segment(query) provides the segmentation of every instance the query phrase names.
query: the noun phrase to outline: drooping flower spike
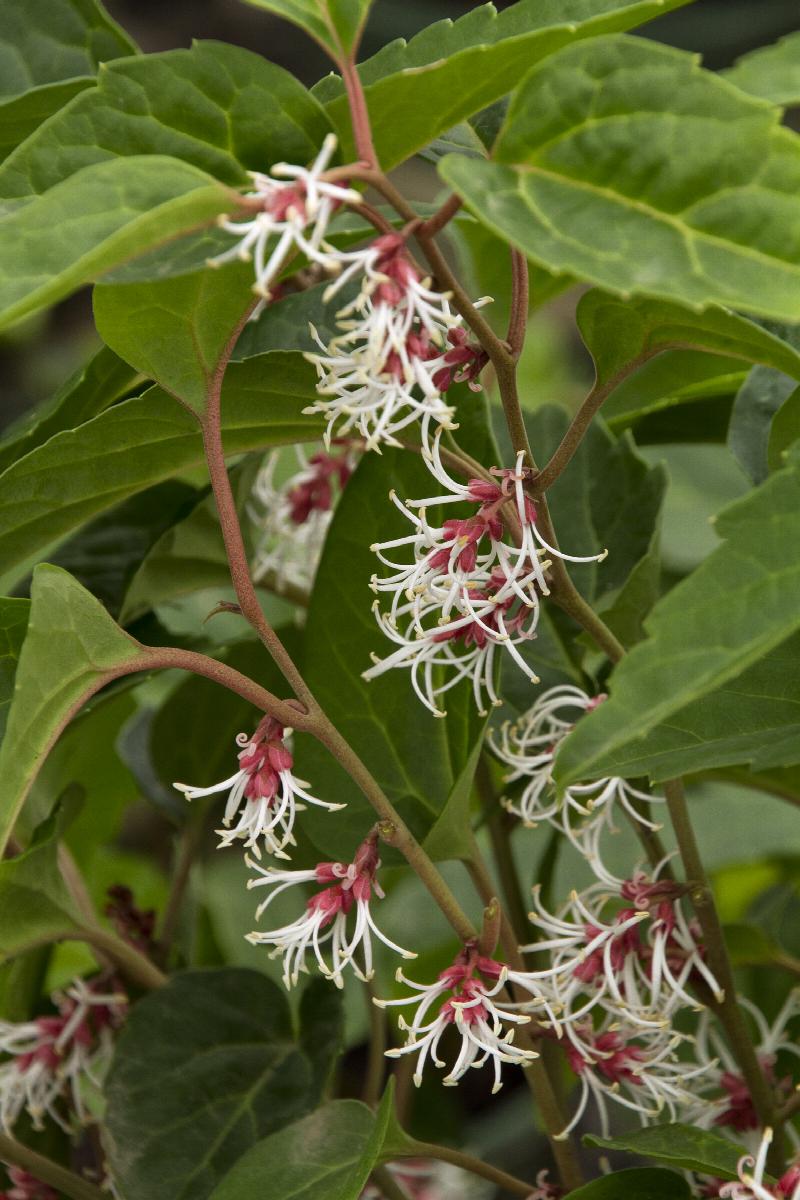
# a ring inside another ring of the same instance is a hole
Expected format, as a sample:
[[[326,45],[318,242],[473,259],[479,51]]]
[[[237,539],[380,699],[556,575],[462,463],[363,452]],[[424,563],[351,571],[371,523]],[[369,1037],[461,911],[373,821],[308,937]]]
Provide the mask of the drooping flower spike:
[[[398,1023],[408,1036],[404,1046],[387,1051],[387,1057],[400,1057],[407,1054],[416,1054],[414,1084],[420,1086],[425,1065],[429,1058],[437,1068],[445,1068],[446,1064],[439,1056],[440,1043],[447,1030],[453,1027],[461,1037],[461,1044],[455,1061],[443,1081],[446,1086],[456,1085],[470,1067],[479,1068],[491,1059],[494,1072],[494,1093],[502,1086],[501,1067],[504,1062],[524,1066],[539,1056],[536,1052],[515,1045],[513,1040],[516,1026],[530,1022],[531,1017],[498,1004],[494,999],[504,987],[508,976],[506,968],[492,959],[482,956],[471,946],[461,952],[452,966],[441,972],[434,984],[422,985],[408,979],[399,967],[396,977],[412,989],[412,994],[398,999],[373,1001],[380,1007],[416,1005],[416,1011],[410,1024],[401,1016]]]
[[[290,252],[296,249],[329,272],[339,270],[339,262],[335,251],[324,241],[331,217],[343,203],[356,205],[361,202],[361,194],[351,189],[321,179],[336,149],[337,138],[331,133],[325,138],[320,152],[310,168],[284,163],[274,164],[270,174],[250,172],[254,189],[245,196],[257,210],[252,217],[243,219],[219,218],[218,225],[238,240],[237,245],[208,261],[211,267],[236,259],[254,262],[255,280],[253,289],[262,301],[251,316],[256,317],[271,297],[274,284]]]
[[[543,692],[528,712],[513,722],[505,722],[499,730],[489,730],[489,744],[496,757],[511,769],[505,780],[508,784],[523,783],[519,796],[503,800],[504,806],[532,829],[543,820],[563,832],[599,878],[611,886],[620,883],[606,868],[601,857],[601,841],[604,831],[616,832],[614,808],[621,808],[629,818],[651,830],[661,827],[649,819],[641,809],[651,802],[662,803],[664,797],[643,792],[621,777],[607,777],[587,783],[571,784],[559,794],[552,777],[553,763],[561,744],[582,714],[592,711],[607,697],[603,694],[592,697],[574,685],[559,685]]]
[[[746,1155],[738,1163],[738,1181],[721,1184],[718,1194],[721,1200],[800,1200],[800,1164],[794,1164],[783,1174],[776,1184],[771,1185],[765,1179],[768,1152],[773,1138],[772,1128],[765,1128],[756,1156]]]
[[[295,844],[293,830],[296,814],[310,804],[335,812],[344,805],[319,800],[307,791],[309,784],[297,779],[292,772],[293,756],[284,741],[291,733],[272,716],[264,716],[252,736],[242,733],[237,736],[239,768],[234,774],[217,784],[203,788],[176,782],[172,785],[190,800],[226,791],[228,795],[223,821],[224,828],[217,831],[221,838],[220,846],[229,846],[241,838],[247,848],[260,857],[262,840],[267,852],[279,858],[289,859],[284,847]]]
[[[443,428],[454,428],[452,409],[441,396],[456,378],[474,383],[486,360],[480,348],[472,345],[461,326],[461,318],[450,310],[449,295],[434,290],[409,258],[402,235],[391,233],[376,238],[366,249],[337,255],[344,268],[325,293],[328,300],[356,276],[363,282],[358,296],[338,313],[337,325],[341,332],[326,345],[312,326],[312,335],[320,351],[305,355],[317,367],[319,400],[305,412],[322,414],[328,420],[327,435],[358,433],[364,438],[368,449],[379,449],[381,444],[398,445],[397,435],[419,419],[423,422],[423,443],[431,420]]]
[[[437,716],[444,715],[438,699],[462,679],[470,678],[477,707],[485,712],[485,696],[493,706],[500,703],[494,683],[496,648],[503,648],[533,683],[539,680],[517,647],[535,636],[541,595],[547,594],[548,548],[538,531],[535,507],[524,493],[525,470],[519,456],[514,470],[492,470],[498,482],[477,478],[461,484],[449,475],[442,461],[440,436],[437,432],[426,460],[433,475],[445,490],[443,494],[403,503],[392,493],[391,500],[413,527],[413,533],[373,545],[372,549],[392,574],[371,580],[374,592],[392,597],[387,612],[381,611],[379,601],[373,606],[381,629],[398,648],[363,673],[368,681],[395,667],[410,669],[412,685],[420,700]],[[460,502],[471,507],[471,514],[432,525],[428,519],[428,507]]]
[[[257,907],[257,921],[279,894],[294,886],[315,882],[328,885],[309,899],[303,915],[287,925],[251,933],[247,938],[252,944],[273,946],[273,956],[283,956],[283,982],[288,989],[297,984],[300,974],[307,971],[306,955],[312,953],[322,974],[332,979],[339,988],[343,986],[342,972],[349,966],[359,979],[368,980],[373,976],[372,935],[393,951],[408,959],[415,958],[416,954],[401,947],[389,939],[376,925],[371,909],[373,895],[381,900],[385,896],[376,878],[380,863],[377,850],[377,833],[372,832],[360,845],[351,863],[331,862],[320,863],[312,870],[286,871],[265,868],[245,859],[260,875],[247,881],[250,888],[270,888],[269,896]],[[363,968],[354,956],[359,949],[363,955]]]
[[[86,1077],[96,1084],[110,1053],[113,1030],[122,1022],[127,1006],[127,997],[117,990],[109,991],[102,980],[87,982],[77,979],[63,991],[51,997],[57,1013],[18,1023],[0,1021],[0,1054],[8,1056],[0,1065],[0,1129],[10,1132],[22,1111],[27,1111],[36,1129],[42,1128],[45,1114],[69,1133],[75,1122],[82,1124],[89,1118],[81,1094]]]
[[[255,481],[250,514],[259,529],[253,567],[253,578],[256,583],[271,575],[278,589],[286,585],[308,591],[312,586],[335,505],[356,464],[357,456],[352,449],[334,445],[330,452],[320,450],[308,456],[300,445],[293,448],[301,469],[280,486],[275,483],[275,475],[281,459],[281,450],[268,455]]]

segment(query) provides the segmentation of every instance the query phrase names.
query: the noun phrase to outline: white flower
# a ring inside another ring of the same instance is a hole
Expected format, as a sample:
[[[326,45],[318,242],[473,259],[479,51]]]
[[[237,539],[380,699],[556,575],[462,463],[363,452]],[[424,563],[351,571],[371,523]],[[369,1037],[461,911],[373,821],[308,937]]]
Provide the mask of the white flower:
[[[337,254],[324,240],[330,219],[341,204],[359,204],[362,198],[358,192],[321,179],[336,149],[337,138],[331,133],[325,139],[319,154],[310,168],[282,163],[273,165],[270,174],[250,172],[254,189],[244,197],[257,209],[253,217],[242,219],[219,218],[221,228],[239,239],[236,246],[209,261],[209,265],[217,266],[236,258],[254,262],[255,278],[254,291],[265,301],[270,299],[272,286],[290,252],[297,249],[310,260],[333,272],[338,269]],[[259,305],[253,315],[257,315],[263,305]]]
[[[257,583],[270,574],[278,587],[285,585],[309,591],[313,583],[336,501],[356,465],[353,450],[343,449],[337,454],[318,451],[308,457],[300,445],[293,448],[301,468],[279,487],[275,483],[275,474],[281,458],[281,450],[268,455],[256,479],[253,492],[255,502],[249,512],[259,529],[253,567],[253,578]]]
[[[9,1056],[0,1066],[0,1128],[9,1133],[23,1110],[27,1111],[37,1129],[43,1128],[42,1118],[47,1114],[69,1133],[73,1118],[83,1125],[88,1119],[81,1092],[84,1078],[98,1084],[98,1074],[108,1058],[113,1031],[124,1015],[127,998],[118,992],[107,992],[98,981],[87,983],[77,978],[66,990],[51,997],[58,1013],[19,1023],[0,1021],[0,1053]]]
[[[680,1008],[703,1009],[702,1003],[686,989],[698,981],[720,1000],[722,992],[704,961],[704,951],[696,930],[686,919],[679,902],[685,889],[669,880],[652,880],[638,872],[612,896],[599,881],[580,894],[574,891],[559,913],[550,914],[541,903],[538,888],[534,890],[534,907],[530,918],[546,937],[522,948],[527,954],[548,954],[547,966],[529,971],[518,980],[534,994],[539,990],[538,1006],[546,1000],[548,1014],[556,1014],[551,1023],[559,1037],[563,1027],[587,1021],[595,1010],[605,1017],[623,1021],[641,1033],[666,1030],[674,1013]]]
[[[552,778],[552,766],[561,744],[582,714],[591,711],[606,698],[603,694],[593,697],[573,685],[559,685],[544,692],[528,712],[514,722],[506,722],[499,731],[490,731],[489,743],[496,756],[513,770],[506,776],[506,783],[524,782],[519,797],[504,800],[504,806],[531,828],[543,820],[562,831],[578,851],[589,863],[594,873],[610,886],[619,883],[605,868],[600,853],[600,842],[604,830],[614,831],[614,808],[618,805],[633,820],[652,830],[661,828],[643,815],[639,806],[652,802],[663,802],[663,797],[642,792],[621,777],[607,777],[584,784],[571,784],[559,795]]]
[[[381,863],[377,853],[377,833],[371,833],[358,848],[352,863],[327,862],[318,864],[314,870],[282,871],[261,867],[247,858],[248,865],[256,869],[262,877],[249,880],[248,887],[267,887],[271,889],[267,899],[260,904],[256,913],[257,920],[279,894],[296,885],[314,882],[330,884],[309,899],[304,914],[291,923],[274,929],[249,933],[247,940],[256,945],[267,944],[273,947],[273,956],[283,956],[283,980],[287,989],[297,984],[300,973],[306,971],[306,953],[313,952],[321,973],[343,987],[342,971],[349,965],[359,979],[368,980],[373,974],[372,935],[405,958],[415,958],[415,954],[393,943],[375,924],[370,907],[373,892],[381,900],[384,894],[375,878]],[[360,947],[364,960],[363,970],[353,956]],[[348,932],[348,917],[352,910],[355,915],[352,931]],[[326,960],[324,951],[330,952],[330,966]]]
[[[446,428],[453,428],[453,411],[442,398],[442,393],[459,373],[454,370],[453,354],[464,355],[463,338],[449,336],[461,326],[461,318],[450,310],[449,295],[433,290],[408,257],[403,236],[392,233],[379,236],[365,249],[338,255],[339,265],[347,264],[325,295],[328,300],[353,278],[360,276],[363,284],[357,297],[336,315],[340,333],[326,346],[312,326],[312,334],[321,352],[305,355],[317,367],[319,400],[305,412],[323,414],[328,420],[327,439],[337,427],[340,434],[358,433],[365,439],[368,449],[378,449],[380,444],[400,445],[396,435],[420,418],[425,441],[430,420]],[[463,377],[473,380],[478,371],[473,363],[485,364],[479,349],[473,348],[463,366]]]
[[[363,674],[368,681],[395,667],[410,668],[412,686],[420,699],[435,715],[444,716],[438,698],[464,678],[471,679],[476,704],[483,713],[485,694],[493,706],[500,703],[494,684],[496,648],[503,648],[533,683],[539,681],[516,647],[535,636],[541,595],[548,594],[545,553],[563,555],[543,541],[537,527],[535,508],[523,491],[524,471],[521,454],[513,470],[492,470],[499,482],[477,478],[463,484],[453,479],[442,464],[439,432],[425,456],[432,474],[446,490],[442,495],[402,503],[392,492],[391,499],[413,527],[413,533],[371,547],[392,574],[372,581],[373,591],[392,597],[388,612],[382,612],[378,601],[373,607],[382,630],[398,648],[385,659],[374,658],[374,665]],[[460,502],[473,506],[473,514],[430,525],[427,507]]]
[[[462,1039],[455,1062],[443,1080],[445,1085],[455,1085],[470,1067],[479,1068],[491,1059],[494,1071],[494,1093],[502,1086],[501,1064],[505,1062],[523,1066],[539,1056],[534,1051],[517,1047],[513,1042],[515,1026],[531,1021],[530,1015],[517,1013],[495,1003],[494,998],[505,985],[507,970],[491,959],[479,955],[474,948],[466,948],[451,967],[442,972],[434,983],[427,985],[418,984],[408,979],[399,968],[396,977],[413,989],[413,994],[399,999],[373,1001],[380,1007],[416,1005],[416,1012],[410,1025],[402,1016],[398,1022],[407,1035],[405,1046],[387,1051],[389,1058],[414,1053],[417,1057],[413,1080],[418,1087],[421,1082],[424,1068],[428,1058],[440,1069],[447,1065],[439,1057],[439,1045],[446,1031],[453,1026]],[[425,1020],[433,1008],[435,1013],[431,1020]]]
[[[775,1185],[768,1185],[764,1180],[768,1153],[773,1137],[773,1130],[767,1127],[763,1133],[757,1154],[744,1156],[738,1163],[739,1181],[724,1184],[720,1187],[718,1195],[723,1200],[800,1200],[800,1165],[796,1164],[790,1167]]]
[[[559,1043],[580,1083],[580,1096],[575,1112],[559,1137],[565,1138],[580,1122],[590,1100],[594,1099],[599,1115],[603,1137],[609,1134],[608,1101],[636,1112],[644,1125],[655,1119],[677,1119],[677,1114],[691,1099],[695,1081],[707,1068],[679,1058],[677,1050],[682,1043],[691,1044],[691,1040],[665,1030],[644,1030],[626,1025],[609,1017],[600,1027],[572,1025],[566,1027],[565,1036]]]
[[[309,785],[292,774],[293,758],[284,741],[291,731],[284,728],[275,718],[264,716],[251,738],[241,732],[236,740],[242,749],[238,755],[239,768],[233,775],[217,784],[204,788],[178,783],[172,785],[190,800],[224,791],[229,793],[223,820],[225,828],[217,831],[221,838],[220,846],[228,846],[243,838],[246,847],[260,857],[259,839],[263,839],[265,850],[279,858],[289,859],[284,847],[295,844],[293,829],[296,813],[303,810],[308,803],[334,811],[344,805],[326,802],[314,797],[306,790]]]

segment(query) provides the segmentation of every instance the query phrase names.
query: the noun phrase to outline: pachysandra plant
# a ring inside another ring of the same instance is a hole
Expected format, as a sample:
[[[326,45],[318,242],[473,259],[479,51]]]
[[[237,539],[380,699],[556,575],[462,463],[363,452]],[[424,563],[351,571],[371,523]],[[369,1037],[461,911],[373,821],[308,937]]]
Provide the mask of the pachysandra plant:
[[[800,515],[800,141],[777,105],[800,103],[798,35],[715,75],[693,57],[634,35],[634,27],[691,0],[576,0],[558,12],[533,0],[485,7],[358,61],[370,0],[250,0],[321,44],[335,70],[311,90],[263,57],[220,43],[143,56],[95,0],[37,8],[0,0],[10,57],[26,65],[4,106],[0,199],[0,323],[5,327],[91,282],[101,351],[59,393],[0,439],[0,863],[0,1158],[8,1167],[7,1200],[212,1199],[446,1200],[455,1196],[800,1200],[797,892]],[[570,290],[597,378],[582,401],[561,383],[574,365],[537,377],[525,344],[567,313]],[[667,442],[697,506],[710,477],[741,466],[713,543],[675,524],[674,495],[651,444]],[[444,190],[433,205],[403,191],[389,171],[412,157]],[[599,1145],[647,1160],[631,1171]]]

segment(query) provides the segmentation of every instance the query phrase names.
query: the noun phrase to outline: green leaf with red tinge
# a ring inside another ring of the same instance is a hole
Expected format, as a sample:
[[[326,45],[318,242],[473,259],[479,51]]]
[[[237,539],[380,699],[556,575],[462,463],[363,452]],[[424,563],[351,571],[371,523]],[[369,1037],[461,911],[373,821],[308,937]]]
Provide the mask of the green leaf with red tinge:
[[[341,64],[354,50],[359,42],[372,0],[248,0],[253,6],[265,9],[294,23],[320,43],[337,63]]]

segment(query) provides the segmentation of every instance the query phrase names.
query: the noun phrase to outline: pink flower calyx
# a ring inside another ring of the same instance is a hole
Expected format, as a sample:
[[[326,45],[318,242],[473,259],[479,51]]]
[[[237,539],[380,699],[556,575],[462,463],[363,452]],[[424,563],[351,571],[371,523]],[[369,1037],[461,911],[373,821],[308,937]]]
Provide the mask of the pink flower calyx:
[[[753,1155],[745,1155],[739,1161],[737,1169],[738,1181],[723,1184],[719,1189],[718,1196],[723,1200],[800,1200],[800,1164],[793,1164],[780,1178],[776,1184],[770,1184],[765,1180],[767,1158],[773,1135],[772,1128],[765,1128],[757,1153]]]
[[[483,389],[478,381],[480,374],[489,361],[489,356],[480,344],[470,340],[467,330],[462,326],[458,326],[448,331],[447,338],[450,348],[441,355],[443,364],[433,376],[433,382],[440,392],[444,393],[455,383],[467,382],[470,390],[478,392]]]
[[[335,455],[324,451],[320,451],[309,457],[307,469],[288,491],[287,498],[290,520],[296,525],[303,525],[315,511],[327,513],[332,509],[335,487],[340,491],[344,488],[352,473],[353,468],[346,452]]]
[[[0,1193],[0,1200],[59,1200],[58,1193],[48,1185],[21,1168],[9,1165],[6,1169],[10,1186]]]
[[[279,858],[289,859],[284,847],[295,844],[293,829],[296,813],[310,804],[333,811],[343,806],[318,799],[308,792],[308,784],[293,775],[293,757],[284,740],[292,733],[276,719],[268,715],[262,718],[252,736],[240,732],[235,741],[242,748],[238,754],[238,770],[230,777],[205,789],[179,783],[172,785],[190,800],[220,792],[229,792],[223,819],[223,829],[217,831],[221,838],[220,846],[228,846],[243,838],[247,848],[260,855],[259,842],[263,840],[265,850]]]

